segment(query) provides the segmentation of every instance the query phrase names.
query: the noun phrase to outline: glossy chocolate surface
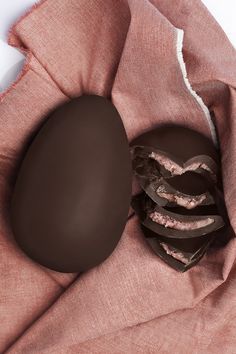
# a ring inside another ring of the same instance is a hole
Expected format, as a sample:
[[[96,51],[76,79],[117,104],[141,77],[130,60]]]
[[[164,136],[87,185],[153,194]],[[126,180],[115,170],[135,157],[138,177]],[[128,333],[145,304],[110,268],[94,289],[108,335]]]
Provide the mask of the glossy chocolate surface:
[[[66,272],[82,272],[104,261],[113,251],[121,236],[126,223],[131,196],[131,184],[132,172],[129,148],[125,130],[117,110],[110,101],[102,97],[85,95],[74,99],[56,109],[49,117],[34,139],[26,154],[19,171],[11,203],[11,214],[12,226],[16,241],[25,253],[34,260],[47,267],[57,271]]]

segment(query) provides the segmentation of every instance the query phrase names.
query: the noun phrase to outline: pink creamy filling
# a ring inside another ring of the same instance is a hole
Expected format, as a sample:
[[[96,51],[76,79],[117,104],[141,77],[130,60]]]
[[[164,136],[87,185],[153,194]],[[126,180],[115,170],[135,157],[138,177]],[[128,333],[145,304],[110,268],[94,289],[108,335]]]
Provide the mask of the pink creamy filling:
[[[206,164],[199,161],[199,162],[192,163],[192,164],[184,168],[178,165],[178,164],[171,160],[167,157],[161,154],[158,154],[154,152],[153,152],[149,154],[149,157],[155,160],[167,170],[172,174],[176,175],[180,175],[186,172],[187,171],[193,171],[199,168],[201,168],[207,171],[212,173],[212,172]]]
[[[183,221],[177,220],[170,216],[161,214],[160,212],[155,211],[151,213],[150,212],[149,216],[151,220],[167,228],[171,228],[173,229],[185,231],[198,229],[209,225],[213,223],[215,219],[209,218],[210,217],[204,219],[192,221]]]
[[[190,196],[178,194],[178,192],[175,194],[173,194],[166,192],[162,185],[156,191],[157,195],[168,200],[169,202],[173,202],[180,206],[184,207],[187,209],[192,209],[196,207],[202,203],[206,198],[206,194],[202,194],[198,196]]]
[[[185,264],[188,264],[189,261],[188,260],[182,253],[178,252],[177,251],[172,249],[165,243],[160,243],[160,244],[166,252],[169,255]]]

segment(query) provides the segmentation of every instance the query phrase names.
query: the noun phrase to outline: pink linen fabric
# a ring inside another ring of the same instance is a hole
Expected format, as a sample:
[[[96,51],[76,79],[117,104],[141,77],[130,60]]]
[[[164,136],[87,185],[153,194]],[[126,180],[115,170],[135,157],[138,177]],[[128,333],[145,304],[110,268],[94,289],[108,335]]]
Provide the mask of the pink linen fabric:
[[[49,112],[60,103],[84,93],[98,94],[111,98],[120,113],[129,139],[164,122],[175,122],[193,128],[214,139],[215,134],[206,105],[210,111],[216,127],[221,156],[225,197],[230,220],[235,231],[236,225],[236,53],[223,32],[199,0],[45,0],[17,22],[10,32],[9,43],[18,47],[26,53],[27,61],[20,76],[14,85],[0,96],[0,264],[0,353],[18,354],[64,354],[93,353],[102,354],[145,353],[206,354],[235,353],[236,343],[236,240],[234,236],[225,247],[214,252],[210,250],[197,266],[182,274],[170,268],[154,255],[144,239],[136,216],[129,216],[122,238],[113,254],[101,265],[81,275],[57,273],[42,267],[27,258],[15,244],[9,221],[9,202],[17,169],[30,139],[40,126]],[[188,76],[187,80],[181,50],[182,33],[181,28],[184,32],[183,54]]]

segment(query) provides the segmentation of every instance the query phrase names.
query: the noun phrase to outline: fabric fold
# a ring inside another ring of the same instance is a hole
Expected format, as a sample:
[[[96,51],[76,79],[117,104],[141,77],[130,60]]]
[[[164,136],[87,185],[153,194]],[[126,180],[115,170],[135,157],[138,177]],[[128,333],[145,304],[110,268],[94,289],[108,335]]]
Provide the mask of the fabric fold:
[[[114,1],[110,0],[102,2],[82,0],[83,1],[62,0],[64,1],[44,1],[38,5],[31,15],[25,17],[12,28],[12,36],[22,43],[24,47],[29,48],[30,50],[65,94],[71,97],[80,95],[83,93],[94,93],[106,96],[109,96],[119,60],[123,47],[129,24],[130,16],[129,8],[125,0]],[[53,31],[48,30],[48,23],[52,27]],[[102,38],[106,38],[105,42]]]
[[[189,346],[198,348],[198,353],[220,353],[222,348],[231,350],[235,342],[232,328],[236,329],[233,321],[236,311],[234,307],[236,242],[234,236],[224,248],[209,251],[199,264],[185,274],[177,273],[155,256],[145,242],[136,215],[129,218],[121,240],[113,254],[104,263],[80,276],[73,274],[61,274],[44,269],[24,256],[14,243],[8,218],[8,206],[16,171],[29,141],[53,108],[72,97],[87,93],[104,95],[112,99],[120,114],[130,140],[143,132],[163,123],[178,123],[197,130],[212,139],[213,122],[216,127],[221,155],[224,191],[231,224],[235,230],[235,162],[236,156],[234,123],[236,98],[235,90],[236,58],[235,51],[227,41],[223,32],[198,0],[179,0],[175,1],[153,0],[88,0],[45,0],[15,24],[10,34],[10,42],[28,51],[28,61],[18,81],[1,97],[0,110],[0,152],[2,169],[0,189],[0,212],[1,224],[0,245],[3,256],[0,260],[1,278],[4,285],[0,290],[0,315],[3,319],[0,335],[0,352],[15,353],[147,353],[183,353]],[[184,29],[183,52],[190,88],[186,83],[186,77],[178,56],[178,29]],[[211,121],[191,90],[197,93],[211,112]],[[224,332],[224,336],[221,341],[218,336]]]
[[[21,335],[28,326],[50,306],[63,291],[65,285],[71,281],[71,275],[58,274],[54,276],[53,272],[40,267],[26,257],[15,244],[10,225],[9,216],[9,203],[17,169],[24,153],[28,143],[42,123],[45,116],[54,106],[67,99],[48,76],[44,69],[33,56],[29,55],[23,71],[19,79],[9,91],[2,95],[0,106],[1,127],[0,132],[0,164],[1,168],[0,179],[0,241],[1,257],[0,264],[1,274],[0,303],[0,313],[1,325],[0,336],[1,350],[10,344],[17,336]]]

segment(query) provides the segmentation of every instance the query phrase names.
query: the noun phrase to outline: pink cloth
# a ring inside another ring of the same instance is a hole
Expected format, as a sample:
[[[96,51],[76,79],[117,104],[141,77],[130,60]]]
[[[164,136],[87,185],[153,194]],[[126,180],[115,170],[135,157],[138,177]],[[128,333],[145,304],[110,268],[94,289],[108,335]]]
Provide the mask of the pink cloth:
[[[16,84],[1,96],[0,111],[1,128],[0,133],[0,282],[0,352],[21,354],[112,353],[181,353],[216,354],[235,353],[236,343],[236,239],[232,238],[226,246],[216,252],[209,251],[199,264],[189,271],[183,274],[171,269],[154,254],[145,242],[136,216],[129,218],[121,240],[113,254],[104,263],[79,277],[75,274],[60,274],[46,269],[28,259],[16,246],[10,229],[8,209],[11,192],[17,167],[31,136],[35,132],[47,113],[58,104],[82,93],[93,93],[111,97],[122,117],[129,139],[163,122],[182,123],[212,137],[214,132],[205,103],[212,113],[217,129],[222,156],[223,176],[226,202],[231,223],[235,230],[236,224],[236,54],[222,31],[199,0],[48,0],[43,2],[13,27],[8,42],[22,48],[27,54],[27,63]],[[181,52],[181,42],[182,32],[176,28],[184,29],[183,55],[192,88],[203,98],[204,104],[191,89],[187,80]]]

